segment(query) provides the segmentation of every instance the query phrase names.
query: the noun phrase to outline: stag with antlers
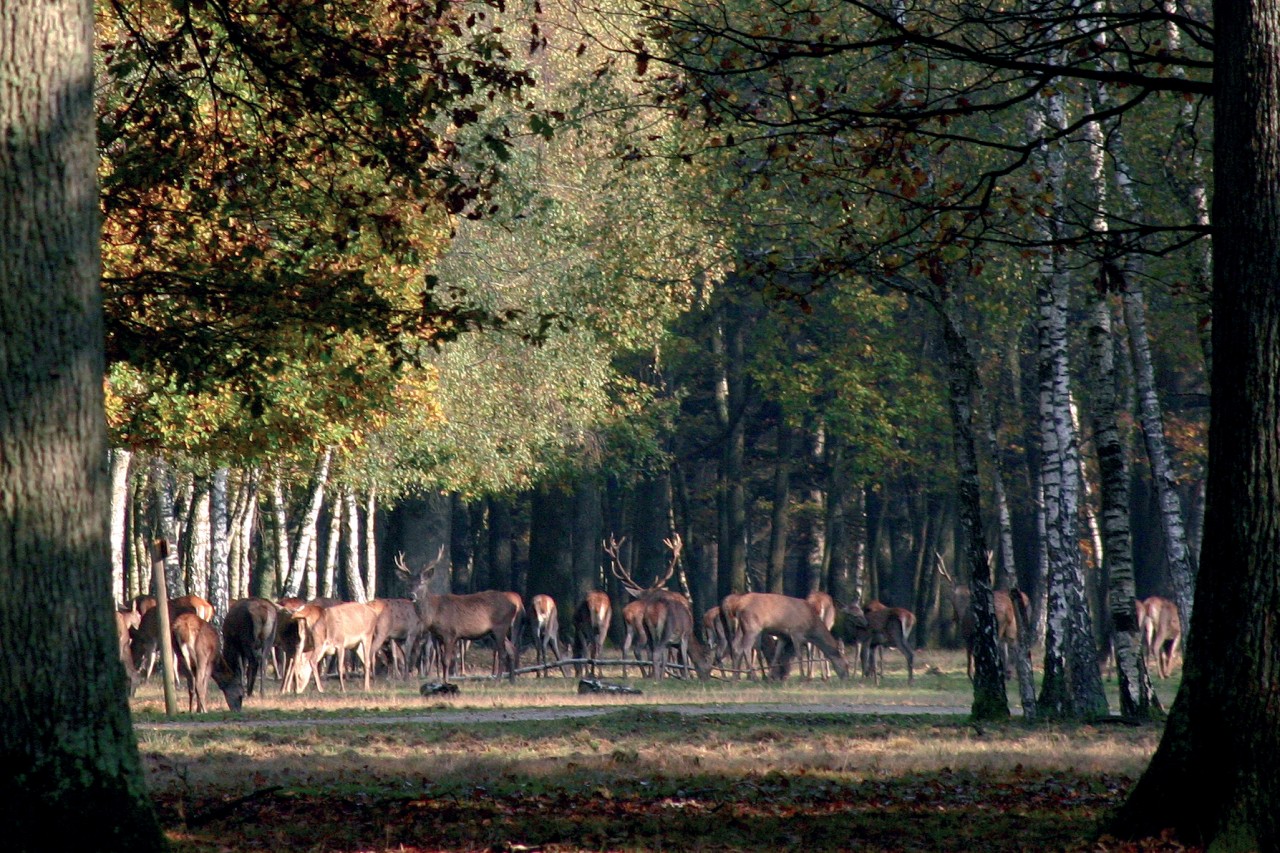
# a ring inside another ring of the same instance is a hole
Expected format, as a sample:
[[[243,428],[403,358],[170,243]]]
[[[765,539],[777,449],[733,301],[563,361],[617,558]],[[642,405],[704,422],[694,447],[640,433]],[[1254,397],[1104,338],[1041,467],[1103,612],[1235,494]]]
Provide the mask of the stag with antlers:
[[[406,565],[403,552],[395,558],[395,566],[408,582],[421,620],[422,628],[440,643],[441,681],[448,684],[449,662],[453,660],[459,640],[473,640],[491,637],[496,651],[507,662],[509,678],[514,681],[518,660],[518,653],[511,636],[512,627],[517,618],[517,607],[506,592],[486,591],[469,594],[437,594],[429,592],[428,585],[443,558],[444,550],[442,546],[435,559],[420,569],[412,570]]]
[[[671,558],[664,574],[647,587],[636,582],[623,563],[620,552],[622,542],[612,537],[604,545],[604,549],[611,559],[613,574],[634,599],[624,610],[624,618],[628,623],[628,636],[624,648],[624,678],[626,654],[632,638],[633,621],[640,623],[635,632],[639,636],[641,629],[649,652],[654,678],[664,677],[669,650],[675,650],[678,664],[687,672],[692,667],[703,680],[710,677],[710,654],[696,636],[691,604],[684,595],[664,588],[665,583],[674,575],[682,548],[682,538],[677,534],[663,542],[671,552]]]
[[[939,574],[952,585],[951,600],[966,647],[968,677],[972,682],[974,671],[974,647],[977,633],[971,601],[971,592],[967,586],[959,585],[945,568],[941,554],[935,552],[935,563]],[[1018,618],[1015,612],[1013,599],[1007,590],[993,590],[993,599],[996,621],[997,645],[1004,669],[1007,674],[1012,658],[1009,649],[1016,655],[1018,647]],[[1030,601],[1026,593],[1018,590],[1024,614],[1030,608]]]

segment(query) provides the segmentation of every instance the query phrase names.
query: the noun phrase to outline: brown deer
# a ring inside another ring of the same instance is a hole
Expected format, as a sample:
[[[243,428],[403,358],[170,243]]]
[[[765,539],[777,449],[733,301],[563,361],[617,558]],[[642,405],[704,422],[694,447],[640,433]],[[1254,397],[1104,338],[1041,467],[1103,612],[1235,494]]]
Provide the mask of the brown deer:
[[[696,637],[691,605],[685,596],[662,588],[674,573],[682,548],[682,538],[677,534],[663,542],[672,553],[665,573],[646,588],[638,584],[624,566],[620,553],[622,542],[611,536],[609,541],[604,543],[604,551],[610,556],[613,575],[622,582],[624,588],[635,600],[624,609],[624,618],[628,626],[627,637],[624,643],[624,678],[627,647],[634,638],[642,636],[648,648],[654,677],[660,679],[664,676],[669,648],[676,650],[678,662],[687,670],[691,664],[701,678],[710,678],[707,650]],[[643,605],[632,609],[631,604]]]
[[[1176,604],[1169,599],[1159,596],[1151,596],[1143,600],[1135,601],[1135,608],[1147,655],[1149,660],[1155,660],[1160,678],[1166,678],[1170,676],[1175,659],[1178,653],[1182,630],[1180,618]]]
[[[503,656],[508,663],[509,679],[514,681],[519,656],[509,633],[518,616],[516,605],[506,592],[488,591],[466,594],[435,594],[428,591],[428,584],[441,561],[444,551],[443,546],[436,558],[426,566],[416,571],[408,569],[402,553],[395,560],[397,570],[408,579],[423,628],[440,642],[441,680],[448,684],[449,662],[453,660],[458,640],[472,640],[488,637],[492,638],[497,653]]]
[[[819,618],[829,631],[833,628],[836,617],[836,609],[834,601],[829,594],[819,591],[813,591],[808,594],[805,599],[816,612]],[[812,677],[813,664],[816,660],[816,652],[814,646],[810,643],[806,643],[801,661],[802,672],[808,677]],[[823,657],[822,666],[822,676],[824,680],[828,677],[828,663]]]
[[[573,652],[575,659],[587,658],[585,671],[592,677],[596,677],[597,671],[596,661],[603,657],[604,645],[611,622],[612,612],[611,602],[607,593],[598,590],[594,590],[587,593],[575,610],[573,618],[574,636]],[[575,662],[575,673],[579,678],[584,674],[584,664]]]
[[[373,641],[375,656],[384,646],[388,646],[390,666],[388,671],[405,679],[409,677],[410,666],[419,642],[421,631],[421,622],[414,601],[402,598],[376,599],[367,603],[378,612]],[[399,649],[399,662],[397,662],[397,649]]]
[[[302,693],[313,674],[309,655],[316,642],[314,631],[324,611],[323,607],[299,602],[293,610],[282,610],[278,623],[276,647],[281,651],[285,664],[281,685],[281,692]],[[317,690],[324,691],[317,678]]]
[[[547,663],[548,651],[554,652],[557,663],[564,660],[559,641],[558,609],[553,598],[545,594],[537,594],[532,597],[531,601],[533,613],[532,629],[533,628],[537,662],[541,668]],[[561,669],[564,676],[568,677],[568,666],[561,662]],[[540,668],[537,673],[538,678],[546,675],[545,669]]]
[[[704,612],[702,620],[704,639],[710,653],[713,664],[724,668],[723,664],[726,657],[731,657],[730,641],[721,613],[721,609],[718,605],[710,608]]]
[[[976,640],[976,628],[970,603],[971,593],[967,586],[958,585],[945,568],[941,555],[935,552],[935,561],[939,574],[952,585],[951,601],[960,626],[961,634],[966,646],[968,678],[972,681],[974,662],[974,644]],[[993,596],[996,620],[997,641],[1005,671],[1009,673],[1011,657],[1010,649],[1016,654],[1018,647],[1018,622],[1012,597],[1007,590],[993,590]],[[1026,593],[1018,590],[1024,613],[1029,610],[1030,600]]]
[[[364,691],[370,691],[373,666],[374,638],[379,612],[364,602],[347,602],[324,608],[319,620],[312,628],[314,645],[309,654],[311,668],[315,675],[318,690],[322,691],[319,666],[324,657],[331,652],[336,654],[340,690],[345,693],[345,650],[354,649],[364,668]]]
[[[783,660],[773,668],[775,675],[785,678],[791,658],[798,655],[806,642],[813,643],[829,660],[840,678],[848,678],[849,667],[835,638],[825,626],[812,606],[803,599],[772,593],[746,593],[735,602],[737,617],[737,631],[734,638],[734,660],[747,660],[763,634],[771,634],[788,641],[790,645]],[[754,680],[756,672],[752,668],[748,674]]]
[[[643,601],[633,600],[624,605],[622,612],[622,617],[625,629],[622,653],[622,677],[627,678],[628,661],[634,657],[643,677],[644,669],[642,662],[641,649],[647,649],[649,644],[647,634],[644,625],[644,613],[645,605]]]
[[[915,623],[915,615],[902,608],[891,608],[877,602],[878,607],[864,610],[856,604],[849,604],[840,609],[851,618],[849,623],[853,641],[860,646],[860,657],[864,678],[871,677],[878,686],[882,667],[877,663],[884,647],[896,647],[903,653],[907,666],[909,685],[914,680],[914,648],[909,637],[911,629]]]
[[[914,644],[910,637],[918,620],[913,612],[905,608],[888,606],[873,598],[862,608],[867,617],[871,619],[870,614],[888,610],[891,618],[896,618],[899,623],[899,628],[888,629],[896,633],[900,633],[904,641],[911,644],[914,652]],[[885,643],[877,642],[875,646],[875,656],[872,664],[876,667],[875,674],[877,680],[883,673],[883,650],[886,646],[902,648],[892,641]],[[885,629],[872,626],[877,628],[878,633],[882,636],[889,637]]]
[[[133,664],[131,652],[131,630],[136,629],[140,619],[139,615],[134,610],[125,608],[115,610],[115,618],[118,635],[118,656],[126,672],[129,682],[129,695],[133,696],[136,691],[138,679],[138,670]]]
[[[192,612],[185,612],[176,616],[171,627],[175,656],[178,660],[179,670],[187,685],[189,700],[189,712],[204,713],[207,709],[207,686],[211,676],[223,693],[231,711],[239,711],[242,705],[243,689],[239,676],[232,669],[219,649],[218,632],[213,626]]]
[[[160,614],[154,606],[144,607],[136,628],[131,629],[131,656],[134,668],[141,672],[143,679],[148,680],[151,676],[158,658],[160,641]],[[212,619],[212,606],[205,600],[196,596],[183,596],[169,601],[169,617],[172,631],[173,620],[182,613],[208,614]],[[210,621],[201,615],[203,621]]]
[[[246,687],[246,695],[252,696],[260,672],[271,655],[275,645],[280,609],[276,604],[265,598],[244,598],[230,603],[222,628],[224,653],[232,669],[243,676]]]

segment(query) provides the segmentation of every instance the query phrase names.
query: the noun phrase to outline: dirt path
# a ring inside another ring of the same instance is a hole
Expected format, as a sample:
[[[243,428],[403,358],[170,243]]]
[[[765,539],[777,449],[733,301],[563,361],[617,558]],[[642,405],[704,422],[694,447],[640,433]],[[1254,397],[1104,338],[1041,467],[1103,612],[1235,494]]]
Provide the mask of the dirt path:
[[[951,705],[908,705],[853,703],[739,703],[709,704],[636,704],[612,704],[590,707],[471,709],[448,710],[432,709],[417,713],[375,717],[363,716],[280,719],[240,719],[206,720],[186,719],[161,722],[135,722],[135,728],[144,731],[159,731],[227,727],[246,728],[280,728],[304,726],[340,726],[417,723],[424,724],[458,724],[586,718],[614,713],[629,707],[644,711],[673,713],[695,716],[742,714],[820,714],[875,715],[967,715],[970,708]]]

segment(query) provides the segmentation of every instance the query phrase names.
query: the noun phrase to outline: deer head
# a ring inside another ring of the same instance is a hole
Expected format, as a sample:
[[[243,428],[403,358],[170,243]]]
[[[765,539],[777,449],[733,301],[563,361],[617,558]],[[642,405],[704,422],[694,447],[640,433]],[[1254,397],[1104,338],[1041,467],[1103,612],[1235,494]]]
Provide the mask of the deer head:
[[[407,565],[403,551],[399,552],[393,560],[398,574],[403,578],[409,590],[409,598],[416,601],[427,594],[427,586],[443,559],[445,547],[442,543],[435,558],[420,569],[412,569]]]

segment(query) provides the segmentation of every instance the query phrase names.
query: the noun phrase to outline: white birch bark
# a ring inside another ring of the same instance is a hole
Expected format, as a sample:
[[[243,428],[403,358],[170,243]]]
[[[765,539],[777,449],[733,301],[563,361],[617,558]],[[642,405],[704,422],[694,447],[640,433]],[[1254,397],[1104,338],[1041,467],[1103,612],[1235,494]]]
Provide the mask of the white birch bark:
[[[297,596],[303,582],[303,577],[312,553],[312,543],[314,539],[319,516],[323,505],[323,498],[333,452],[333,447],[326,447],[317,460],[312,476],[307,507],[299,528],[298,537],[293,550],[291,567],[285,587],[286,596]]]
[[[343,520],[344,540],[346,544],[345,576],[348,590],[354,601],[369,601],[366,584],[361,577],[359,555],[359,537],[358,508],[354,490],[352,486],[343,486],[341,503]]]
[[[129,475],[132,453],[122,447],[110,450],[110,547],[112,574],[112,597],[118,607],[131,600],[125,572],[126,562],[126,520],[130,496]]]
[[[319,596],[324,597],[336,597],[336,577],[337,567],[340,560],[341,527],[342,510],[339,491],[334,490],[330,497],[330,508],[328,520],[326,548],[319,575]]]
[[[368,600],[374,600],[377,595],[377,538],[376,515],[378,503],[376,486],[370,486],[366,498],[364,533],[364,538],[366,594]]]
[[[282,477],[278,469],[272,475],[268,497],[269,511],[272,517],[276,570],[274,587],[282,589],[286,580],[292,576],[288,530],[287,500]],[[292,593],[285,590],[285,595],[296,595],[296,589]]]
[[[231,595],[229,555],[230,533],[230,512],[228,504],[229,470],[225,467],[218,467],[211,478],[209,508],[210,546],[209,599],[214,607],[216,621],[220,626],[229,606]]]

